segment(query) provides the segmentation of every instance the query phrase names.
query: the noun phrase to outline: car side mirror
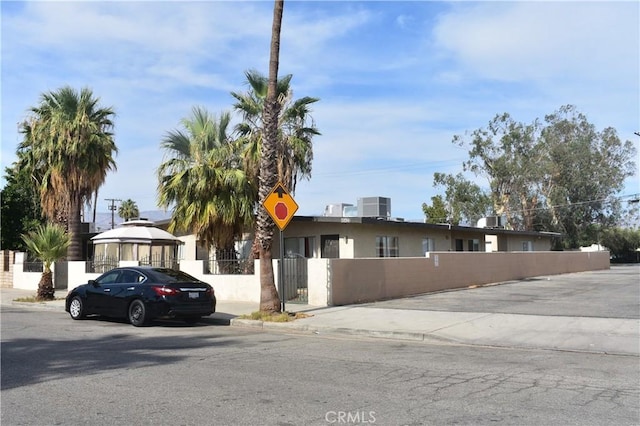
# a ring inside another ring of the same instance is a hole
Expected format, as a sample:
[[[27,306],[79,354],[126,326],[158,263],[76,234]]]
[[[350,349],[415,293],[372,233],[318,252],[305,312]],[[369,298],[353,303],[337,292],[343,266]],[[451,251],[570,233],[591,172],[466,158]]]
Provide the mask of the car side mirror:
[[[98,287],[99,285],[97,281],[93,280],[89,280],[88,283],[89,284],[95,287]]]

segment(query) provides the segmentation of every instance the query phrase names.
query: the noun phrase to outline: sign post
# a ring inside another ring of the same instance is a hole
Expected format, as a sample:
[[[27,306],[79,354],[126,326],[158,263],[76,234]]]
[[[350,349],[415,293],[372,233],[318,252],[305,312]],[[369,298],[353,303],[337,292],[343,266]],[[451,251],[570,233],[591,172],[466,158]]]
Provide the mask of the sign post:
[[[280,258],[278,272],[278,290],[281,301],[281,311],[285,312],[285,301],[283,273],[284,249],[284,239],[283,232],[295,213],[298,209],[298,205],[281,182],[278,182],[263,202],[263,206],[280,230],[279,236]]]

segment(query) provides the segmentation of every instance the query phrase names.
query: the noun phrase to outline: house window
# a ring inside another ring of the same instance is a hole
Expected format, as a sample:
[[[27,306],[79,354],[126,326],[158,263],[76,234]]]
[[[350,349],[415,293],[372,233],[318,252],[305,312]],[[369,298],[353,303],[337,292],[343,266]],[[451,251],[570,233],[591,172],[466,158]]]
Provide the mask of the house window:
[[[376,249],[377,257],[398,257],[399,252],[398,247],[398,237],[394,236],[376,236]]]
[[[208,260],[210,256],[209,255],[209,247],[203,241],[199,240],[196,243],[195,251],[196,249],[196,255],[195,259],[198,260]]]
[[[321,258],[340,258],[339,251],[339,235],[335,234],[336,235],[321,235]]]
[[[425,254],[429,252],[435,251],[435,240],[432,238],[424,238],[422,241],[422,250]]]
[[[524,241],[522,244],[522,250],[525,251],[533,251],[533,246],[532,241]]]
[[[284,239],[284,244],[285,256],[288,257],[311,258],[315,257],[315,237],[291,237]]]
[[[464,251],[464,241],[461,239],[456,239],[455,242],[455,251]]]
[[[480,239],[472,239],[468,240],[468,251],[479,251],[479,245],[480,247],[479,240]]]

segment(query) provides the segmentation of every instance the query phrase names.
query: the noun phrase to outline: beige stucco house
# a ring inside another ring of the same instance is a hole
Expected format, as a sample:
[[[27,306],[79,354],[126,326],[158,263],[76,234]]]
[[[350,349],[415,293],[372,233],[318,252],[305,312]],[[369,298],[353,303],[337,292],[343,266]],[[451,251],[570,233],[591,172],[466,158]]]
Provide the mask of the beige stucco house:
[[[483,228],[424,223],[372,217],[295,216],[283,232],[285,257],[315,258],[339,258],[343,259],[393,257],[425,257],[428,252],[500,252],[551,251],[553,238],[558,238],[561,234],[540,232],[524,232],[493,228]],[[181,260],[207,260],[207,250],[198,244],[195,235],[177,235],[184,244],[181,248]],[[274,257],[278,257],[280,252],[279,231],[276,227],[273,242]],[[246,242],[237,246],[241,256],[248,253],[252,236],[248,234]],[[166,227],[167,222],[155,223],[159,227]]]

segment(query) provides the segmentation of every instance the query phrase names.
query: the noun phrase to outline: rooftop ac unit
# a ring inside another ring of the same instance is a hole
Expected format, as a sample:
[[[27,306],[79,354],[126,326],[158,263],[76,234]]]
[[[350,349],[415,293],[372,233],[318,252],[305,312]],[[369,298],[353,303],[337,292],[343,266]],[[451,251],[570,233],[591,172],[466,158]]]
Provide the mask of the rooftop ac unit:
[[[502,216],[490,216],[483,219],[487,220],[486,221],[485,227],[488,228],[504,228],[505,224],[505,218]]]
[[[494,228],[498,226],[498,219],[500,219],[496,216],[489,216],[491,217],[486,217],[486,224],[485,226],[489,228]]]
[[[364,197],[358,199],[358,215],[361,217],[370,217],[391,218],[391,203],[390,198],[380,197]]]

